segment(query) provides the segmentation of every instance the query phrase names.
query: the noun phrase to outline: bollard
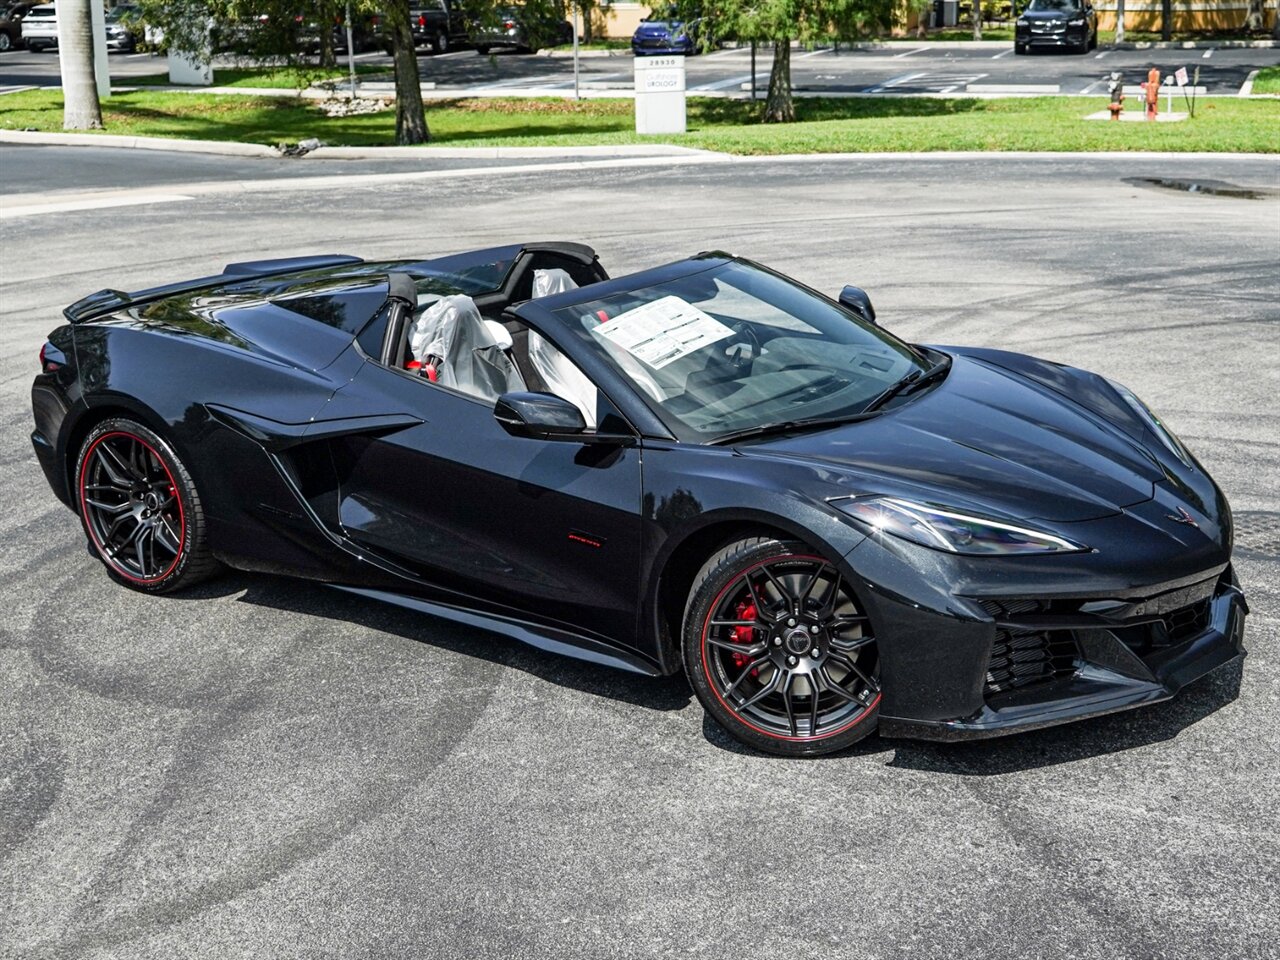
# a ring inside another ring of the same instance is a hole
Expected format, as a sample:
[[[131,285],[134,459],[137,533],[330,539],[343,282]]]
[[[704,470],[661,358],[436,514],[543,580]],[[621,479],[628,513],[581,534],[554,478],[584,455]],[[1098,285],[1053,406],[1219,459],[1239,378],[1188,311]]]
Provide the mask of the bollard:
[[[1141,84],[1145,92],[1146,119],[1150,121],[1156,120],[1158,112],[1158,100],[1160,88],[1160,71],[1153,66],[1149,71],[1146,83]]]
[[[1112,121],[1118,121],[1123,110],[1123,102],[1125,98],[1123,90],[1123,75],[1119,72],[1112,72],[1108,83],[1109,105]]]

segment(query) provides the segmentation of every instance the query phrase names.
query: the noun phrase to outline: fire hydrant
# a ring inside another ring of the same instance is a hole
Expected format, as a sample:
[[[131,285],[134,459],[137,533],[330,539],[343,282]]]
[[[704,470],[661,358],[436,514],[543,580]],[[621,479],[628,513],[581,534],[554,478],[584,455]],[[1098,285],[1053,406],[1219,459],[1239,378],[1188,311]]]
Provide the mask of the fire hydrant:
[[[1157,68],[1153,67],[1149,71],[1147,80],[1141,84],[1145,94],[1146,120],[1153,120],[1157,119],[1161,74]]]
[[[1108,83],[1109,105],[1112,120],[1119,120],[1125,97],[1123,90],[1123,75],[1119,72],[1112,72]]]

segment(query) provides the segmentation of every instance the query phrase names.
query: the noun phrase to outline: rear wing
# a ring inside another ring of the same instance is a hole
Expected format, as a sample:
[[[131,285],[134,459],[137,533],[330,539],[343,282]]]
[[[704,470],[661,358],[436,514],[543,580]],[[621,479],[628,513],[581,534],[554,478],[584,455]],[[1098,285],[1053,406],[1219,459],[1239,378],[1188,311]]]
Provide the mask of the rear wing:
[[[220,275],[209,276],[131,292],[107,288],[89,295],[68,306],[63,312],[67,320],[74,324],[104,316],[122,308],[156,301],[171,296],[224,286],[250,278],[281,275],[326,267],[358,264],[364,262],[362,258],[348,255],[319,255],[312,256],[249,261],[227,264]]]

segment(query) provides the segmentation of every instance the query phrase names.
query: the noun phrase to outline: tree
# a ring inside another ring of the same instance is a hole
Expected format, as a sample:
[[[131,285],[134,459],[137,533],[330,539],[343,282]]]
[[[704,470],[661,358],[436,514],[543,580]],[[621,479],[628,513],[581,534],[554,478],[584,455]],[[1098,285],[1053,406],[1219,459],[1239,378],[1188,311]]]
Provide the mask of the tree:
[[[1116,0],[1116,12],[1115,43],[1118,44],[1124,41],[1125,29],[1125,0]]]
[[[1167,42],[1172,39],[1172,0],[1162,0],[1161,8],[1162,12],[1162,21],[1161,32],[1162,40]]]
[[[809,45],[829,38],[860,35],[873,23],[887,23],[892,5],[890,0],[683,0],[678,5],[683,20],[690,21],[701,15],[704,19],[699,42],[708,47],[715,37],[733,37],[740,41],[754,41],[773,44],[774,55],[763,119],[767,122],[789,122],[795,119],[791,80],[790,57],[792,41]]]
[[[982,9],[981,0],[972,0],[972,10],[971,14],[972,20],[973,40],[982,40]]]
[[[392,0],[385,5],[386,20],[392,39],[396,94],[396,144],[401,145],[424,143],[430,139],[421,92],[416,52],[411,29],[409,0]]]
[[[94,68],[94,54],[91,3],[98,0],[62,0],[58,5],[59,54],[64,98],[64,128],[72,130],[100,129],[103,125]]]

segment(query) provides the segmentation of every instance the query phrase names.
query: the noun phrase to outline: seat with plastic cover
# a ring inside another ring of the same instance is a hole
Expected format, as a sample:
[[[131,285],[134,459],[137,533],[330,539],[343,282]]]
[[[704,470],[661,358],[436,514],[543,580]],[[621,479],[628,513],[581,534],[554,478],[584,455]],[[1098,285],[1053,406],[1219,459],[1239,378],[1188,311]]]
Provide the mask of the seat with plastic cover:
[[[409,347],[415,359],[434,368],[436,382],[488,401],[494,401],[505,392],[525,390],[525,381],[509,355],[510,339],[502,325],[483,319],[472,298],[462,295],[444,296],[428,305],[414,321],[409,329]]]
[[[575,404],[582,413],[588,429],[593,429],[597,424],[597,388],[566,355],[534,330],[529,330],[527,344],[530,363],[551,392]],[[534,270],[532,297],[537,298],[576,289],[577,285],[565,270],[556,268]]]

